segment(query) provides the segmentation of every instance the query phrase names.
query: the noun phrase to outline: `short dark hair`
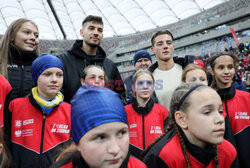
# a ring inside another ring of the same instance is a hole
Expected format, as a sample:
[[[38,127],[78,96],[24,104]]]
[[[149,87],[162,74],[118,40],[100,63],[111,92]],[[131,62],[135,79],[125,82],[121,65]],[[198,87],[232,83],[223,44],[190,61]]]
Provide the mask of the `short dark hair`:
[[[103,24],[102,17],[99,16],[89,15],[83,20],[82,24],[82,28],[83,27],[85,23],[93,21],[93,22],[97,22],[98,23]]]
[[[172,40],[174,40],[174,38],[171,32],[167,30],[159,30],[161,31],[157,31],[156,34],[155,32],[151,39],[151,43],[153,47],[154,46],[155,40],[156,37],[160,35],[167,34],[171,36]]]

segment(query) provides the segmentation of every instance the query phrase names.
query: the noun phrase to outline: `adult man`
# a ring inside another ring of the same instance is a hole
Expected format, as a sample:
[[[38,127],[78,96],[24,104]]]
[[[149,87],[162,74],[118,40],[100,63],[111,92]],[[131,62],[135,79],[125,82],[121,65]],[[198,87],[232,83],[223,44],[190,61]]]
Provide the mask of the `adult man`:
[[[132,78],[136,71],[138,71],[140,69],[145,69],[149,67],[152,63],[152,59],[150,53],[145,50],[138,50],[135,54],[133,58],[133,62],[135,69],[135,71],[130,75],[126,78],[125,78],[124,82],[126,93],[126,104],[131,104],[132,102],[133,97],[132,94]]]
[[[80,30],[80,34],[83,38],[83,40],[76,40],[71,49],[64,53],[58,56],[63,62],[65,71],[64,74],[63,90],[66,102],[70,102],[71,99],[74,95],[77,90],[81,85],[80,80],[80,75],[84,68],[89,65],[98,65],[104,68],[104,70],[108,79],[106,86],[116,92],[120,94],[124,93],[124,86],[118,70],[114,63],[109,59],[107,58],[105,53],[103,49],[99,46],[103,38],[103,22],[101,17],[89,15],[83,20],[82,25],[82,29]]]
[[[152,65],[149,69],[153,74],[156,84],[155,90],[156,96],[160,104],[164,106],[168,109],[170,109],[170,101],[173,93],[176,87],[180,84],[181,84],[182,66],[178,64],[175,63],[173,58],[174,46],[173,41],[174,39],[172,33],[167,30],[163,30],[165,31],[159,31],[154,34],[151,39],[152,47],[151,46],[151,51],[155,54],[157,61],[157,62]]]

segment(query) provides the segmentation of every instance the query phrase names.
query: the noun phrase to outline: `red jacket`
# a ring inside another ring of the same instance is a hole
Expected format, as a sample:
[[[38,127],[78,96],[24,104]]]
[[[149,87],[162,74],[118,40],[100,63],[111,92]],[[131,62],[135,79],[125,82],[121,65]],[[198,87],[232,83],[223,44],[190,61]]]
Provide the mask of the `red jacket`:
[[[130,143],[142,149],[144,149],[148,147],[156,138],[164,132],[164,121],[168,114],[168,110],[163,106],[159,104],[154,103],[151,99],[147,104],[145,108],[138,107],[137,103],[135,101],[131,104],[125,106],[129,127],[129,131]]]
[[[223,103],[223,112],[225,117],[228,113],[228,116],[233,132],[239,157],[240,167],[250,167],[249,153],[250,149],[250,94],[247,92],[235,89],[232,85],[230,88],[222,89],[220,89],[217,91],[221,98]]]
[[[1,94],[0,99],[0,127],[4,126],[3,125],[4,111],[4,109],[5,99],[7,95],[11,90],[12,88],[7,79],[5,79],[1,74],[0,76],[0,96]]]
[[[69,140],[70,138],[71,125],[70,104],[64,102],[58,106],[54,108],[52,112],[48,115],[42,114],[41,107],[37,104],[32,95],[28,97],[15,99],[10,103],[9,108],[9,112],[12,113],[11,122],[11,131],[12,151],[11,149],[13,167],[49,167],[53,161],[54,157],[60,152],[59,149],[63,144],[65,142]]]
[[[146,155],[143,160],[149,168],[174,168],[172,167],[181,168],[186,168],[187,166],[181,146],[180,139],[175,130],[171,130],[156,143],[152,147]],[[184,138],[184,142],[186,146],[187,150],[187,156],[189,160],[189,163],[192,168],[215,168],[216,166],[214,159],[213,159],[216,155],[216,148],[210,147],[207,151],[195,145],[193,145]],[[232,167],[232,164],[235,160],[237,154],[235,149],[232,144],[226,140],[222,140],[224,141],[219,145],[217,145],[217,153],[219,165],[220,168],[228,168]]]

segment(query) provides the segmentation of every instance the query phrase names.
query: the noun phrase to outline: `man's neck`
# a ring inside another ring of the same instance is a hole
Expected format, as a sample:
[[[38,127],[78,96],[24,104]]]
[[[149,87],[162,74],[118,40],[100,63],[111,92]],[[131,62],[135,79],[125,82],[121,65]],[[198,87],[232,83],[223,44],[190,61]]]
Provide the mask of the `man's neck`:
[[[172,69],[174,67],[174,63],[173,59],[171,59],[167,61],[158,60],[158,68],[159,70],[166,71]]]
[[[82,49],[87,55],[96,55],[98,47],[92,47],[83,42]]]

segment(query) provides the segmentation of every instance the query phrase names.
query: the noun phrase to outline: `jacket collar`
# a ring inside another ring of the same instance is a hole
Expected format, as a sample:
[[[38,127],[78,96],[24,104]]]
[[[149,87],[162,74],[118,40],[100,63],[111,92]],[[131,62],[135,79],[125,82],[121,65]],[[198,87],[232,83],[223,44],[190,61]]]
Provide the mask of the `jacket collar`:
[[[187,149],[190,154],[194,157],[201,163],[205,165],[209,165],[209,164],[213,158],[217,155],[217,151],[215,147],[212,145],[208,145],[206,149],[204,149],[196,145],[190,143],[189,141],[183,132],[182,130],[181,132],[182,136]]]
[[[94,56],[90,55],[92,56],[87,55],[82,49],[83,40],[76,40],[71,48],[71,49],[68,50],[68,52],[76,56],[77,57],[79,57],[85,59],[89,61],[102,61],[106,58],[106,54],[104,50],[99,46],[98,47],[97,54]]]
[[[140,107],[138,104],[137,100],[135,99],[133,99],[132,106],[134,110],[138,113],[142,115],[147,115],[152,109],[154,105],[154,102],[151,97],[150,99],[147,103],[145,107]]]
[[[234,96],[236,91],[235,90],[234,86],[232,85],[228,88],[222,89],[218,89],[217,92],[220,96],[222,100],[223,101],[232,99]]]

